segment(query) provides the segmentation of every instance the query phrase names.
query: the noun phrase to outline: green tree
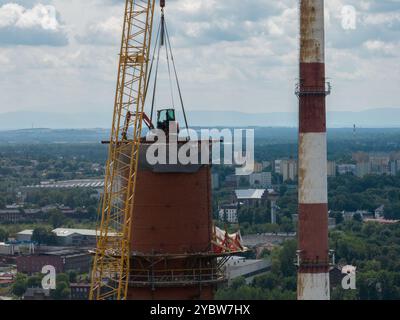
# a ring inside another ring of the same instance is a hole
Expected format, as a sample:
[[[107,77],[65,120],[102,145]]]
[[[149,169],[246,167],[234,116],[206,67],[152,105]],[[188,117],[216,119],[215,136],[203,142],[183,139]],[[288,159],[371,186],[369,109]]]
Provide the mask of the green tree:
[[[285,195],[288,190],[287,186],[285,185],[281,185],[279,189],[279,192],[281,197]]]
[[[33,230],[32,237],[32,241],[33,241],[39,244],[39,245],[44,244],[47,242],[48,231],[46,228],[42,227],[38,227]]]
[[[0,241],[5,241],[7,240],[9,235],[8,236],[8,232],[3,228],[0,228]]]
[[[279,276],[274,273],[270,272],[266,274],[261,276],[255,277],[252,284],[254,285],[252,286],[261,287],[267,289],[272,289],[277,286],[279,285],[280,280]]]
[[[70,293],[70,289],[67,283],[65,282],[57,282],[56,285],[56,289],[51,291],[50,296],[51,294],[52,299],[57,300],[65,300],[69,299]]]
[[[344,220],[343,214],[340,212],[336,212],[334,216],[335,220],[335,223],[338,224],[342,223]]]
[[[355,213],[353,217],[354,220],[358,222],[362,222],[362,218],[361,214],[357,213]]]
[[[61,273],[57,275],[57,281],[60,282],[64,282],[68,284],[69,287],[69,281],[70,277],[69,275],[64,273]]]
[[[56,289],[51,291],[50,296],[55,300],[65,300],[69,299],[70,295],[70,284],[69,279],[70,279],[69,275],[64,273],[61,273],[57,275],[56,280]]]
[[[69,282],[69,283],[73,283],[77,282],[77,278],[78,274],[74,271],[70,271],[68,275],[69,279],[68,278]]]
[[[246,282],[244,277],[239,277],[237,278],[232,281],[231,288],[233,289],[237,289],[241,287],[242,286],[246,285]]]
[[[337,286],[331,290],[331,300],[357,300],[358,298],[358,294],[357,290],[345,290],[340,287],[342,286]]]
[[[88,218],[94,221],[96,220],[98,213],[96,206],[92,205],[87,208],[87,214]]]
[[[291,276],[296,275],[296,266],[295,268],[294,262],[296,257],[297,243],[295,240],[289,240],[283,243],[283,245],[278,252],[278,256],[280,273],[284,276]]]
[[[27,280],[27,287],[30,288],[34,288],[41,287],[42,276],[40,275],[36,275],[29,277]]]
[[[66,219],[65,215],[59,210],[57,209],[55,210],[51,210],[53,211],[49,212],[49,221],[53,227],[54,228],[58,228],[62,226],[65,223]]]
[[[43,227],[38,227],[33,230],[32,239],[32,240],[40,245],[43,244],[53,245],[57,243],[57,237],[52,231],[47,229]]]
[[[280,227],[283,232],[289,233],[294,231],[294,226],[293,222],[290,218],[286,217],[282,217]]]
[[[23,274],[19,273],[18,273],[16,277],[16,279],[11,288],[11,291],[15,296],[22,297],[26,291],[27,287],[27,276]]]

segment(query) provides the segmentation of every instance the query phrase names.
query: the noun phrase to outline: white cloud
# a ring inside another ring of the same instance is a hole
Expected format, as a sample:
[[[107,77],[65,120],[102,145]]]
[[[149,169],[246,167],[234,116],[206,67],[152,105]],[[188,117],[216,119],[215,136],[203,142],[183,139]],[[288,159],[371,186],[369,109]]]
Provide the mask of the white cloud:
[[[78,41],[82,43],[93,44],[114,45],[119,42],[121,37],[122,27],[123,22],[121,17],[112,16],[107,19],[91,25],[88,25],[83,35],[78,35],[77,37]]]
[[[60,29],[60,25],[57,19],[56,11],[54,7],[55,6],[38,4],[31,9],[27,9],[20,5],[13,3],[3,5],[0,9],[0,28],[9,27],[15,27],[23,29],[36,28],[40,28],[44,30],[50,30],[55,31]]]
[[[0,65],[5,66],[9,65],[10,61],[9,57],[4,53],[1,53],[0,51]]]
[[[397,23],[400,22],[400,12],[386,12],[384,13],[375,13],[365,14],[363,21],[365,24],[370,25],[380,25],[385,24],[390,26],[397,22]]]
[[[166,16],[187,109],[246,110],[252,112],[297,110],[297,101],[293,91],[298,73],[298,0],[273,1],[269,0],[171,0],[167,2]],[[12,109],[43,108],[51,109],[55,106],[73,111],[107,109],[112,108],[115,86],[124,1],[120,0],[14,0],[20,4],[9,4],[0,8],[0,40],[4,46],[0,50],[1,79],[0,96],[0,108],[8,108],[11,104],[7,97],[19,92],[21,85],[25,84],[24,94],[12,105]],[[343,100],[353,110],[385,106],[395,100],[400,107],[400,101],[397,94],[400,78],[399,41],[400,37],[399,8],[392,5],[395,1],[383,0],[325,0],[326,7],[327,77],[330,77],[335,89],[329,101],[331,110],[342,107]],[[358,22],[356,30],[343,30],[341,26],[341,8],[345,5],[354,5],[357,11]],[[380,87],[375,82],[385,76],[391,80],[387,85],[384,93],[377,90],[365,90],[367,86]],[[168,95],[168,77],[163,65],[160,84],[160,93]],[[37,44],[59,43],[50,37],[63,35],[64,47],[38,47]],[[46,9],[51,7],[60,12],[55,17]],[[19,34],[10,42],[10,28]],[[158,24],[159,10],[157,6],[155,23]],[[19,45],[30,44],[29,50]],[[64,41],[67,31],[69,42]],[[0,0],[0,4],[12,2]]]
[[[188,0],[184,0],[179,2],[179,6],[175,5],[177,6],[174,7],[183,13],[191,13],[191,14],[214,9],[217,5],[218,7],[218,2],[214,0],[208,0],[196,1]]]
[[[66,45],[68,41],[64,30],[57,18],[57,13],[55,7],[51,5],[36,4],[31,8],[26,8],[21,5],[14,3],[8,3],[0,6],[0,45],[49,45],[62,46]]]
[[[395,43],[393,42],[386,42],[378,40],[367,40],[363,45],[365,48],[371,52],[378,53],[383,53],[387,55],[399,56],[400,58],[400,42]]]

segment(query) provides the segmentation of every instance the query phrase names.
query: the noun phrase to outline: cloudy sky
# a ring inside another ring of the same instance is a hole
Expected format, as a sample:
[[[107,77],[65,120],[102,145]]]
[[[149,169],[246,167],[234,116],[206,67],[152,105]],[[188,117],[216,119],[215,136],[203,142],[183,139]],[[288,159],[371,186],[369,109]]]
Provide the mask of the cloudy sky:
[[[228,110],[254,112],[297,111],[297,101],[293,93],[298,71],[297,63],[298,51],[298,0],[167,0],[167,10],[166,14],[187,109],[192,110]],[[0,0],[0,112],[25,111],[47,111],[64,113],[112,111],[124,0]],[[334,90],[328,101],[329,110],[344,110],[355,111],[374,108],[400,107],[400,0],[327,0],[326,8],[327,75],[332,83]],[[345,6],[353,6],[356,11],[356,28],[343,17]],[[161,104],[167,104],[167,74],[162,72],[163,84],[159,99]]]

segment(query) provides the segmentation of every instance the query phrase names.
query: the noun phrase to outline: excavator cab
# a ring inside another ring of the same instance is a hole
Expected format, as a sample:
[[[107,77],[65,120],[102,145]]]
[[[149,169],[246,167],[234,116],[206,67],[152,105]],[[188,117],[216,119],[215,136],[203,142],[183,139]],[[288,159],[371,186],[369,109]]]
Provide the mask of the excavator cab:
[[[172,122],[176,122],[176,118],[175,109],[165,109],[157,111],[157,129],[163,130],[165,132],[169,132],[170,123]],[[177,128],[177,132],[179,132],[179,128]]]

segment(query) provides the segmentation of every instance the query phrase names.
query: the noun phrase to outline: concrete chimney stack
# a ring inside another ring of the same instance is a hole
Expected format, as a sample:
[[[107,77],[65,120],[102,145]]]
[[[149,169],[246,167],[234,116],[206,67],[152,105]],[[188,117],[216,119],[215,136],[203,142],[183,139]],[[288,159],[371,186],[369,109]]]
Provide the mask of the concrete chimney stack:
[[[298,234],[299,245],[298,258],[298,290],[297,294],[299,300],[330,300],[329,277],[328,219],[327,192],[327,150],[326,127],[326,96],[329,92],[325,79],[324,16],[324,0],[300,0],[300,82],[296,92],[299,97],[299,211]]]

